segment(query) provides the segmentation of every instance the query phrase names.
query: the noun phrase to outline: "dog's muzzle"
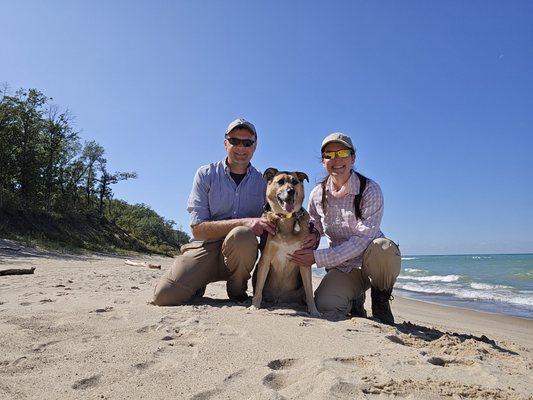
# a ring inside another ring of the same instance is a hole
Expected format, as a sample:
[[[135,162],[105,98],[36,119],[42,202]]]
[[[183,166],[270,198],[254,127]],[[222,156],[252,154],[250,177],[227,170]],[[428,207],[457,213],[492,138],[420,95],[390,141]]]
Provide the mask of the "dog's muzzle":
[[[294,188],[288,188],[278,193],[277,196],[278,202],[283,209],[287,212],[289,213],[293,212],[294,208],[294,198],[295,192]]]

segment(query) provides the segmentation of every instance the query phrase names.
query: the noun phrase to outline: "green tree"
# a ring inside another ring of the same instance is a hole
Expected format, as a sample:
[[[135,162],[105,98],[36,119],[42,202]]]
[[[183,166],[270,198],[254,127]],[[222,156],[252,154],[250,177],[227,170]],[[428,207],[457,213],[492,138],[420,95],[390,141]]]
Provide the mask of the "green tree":
[[[78,133],[74,131],[71,125],[71,117],[68,111],[59,114],[57,106],[50,106],[48,110],[48,117],[44,124],[43,137],[43,152],[45,164],[43,172],[44,188],[44,195],[47,212],[51,210],[53,205],[64,192],[60,189],[64,186],[64,174],[77,150],[79,150]]]
[[[121,181],[131,179],[137,179],[137,172],[121,172],[109,173],[106,166],[107,162],[106,160],[102,160],[99,165],[100,169],[100,176],[98,179],[99,184],[98,188],[99,208],[98,206],[99,215],[103,217],[104,211],[104,200],[111,200],[112,194],[111,186]]]
[[[86,202],[87,208],[90,210],[93,196],[96,192],[96,185],[97,181],[96,170],[98,164],[106,163],[104,156],[105,151],[103,147],[98,144],[94,141],[90,141],[85,143],[82,154],[82,161],[84,165],[85,188]]]

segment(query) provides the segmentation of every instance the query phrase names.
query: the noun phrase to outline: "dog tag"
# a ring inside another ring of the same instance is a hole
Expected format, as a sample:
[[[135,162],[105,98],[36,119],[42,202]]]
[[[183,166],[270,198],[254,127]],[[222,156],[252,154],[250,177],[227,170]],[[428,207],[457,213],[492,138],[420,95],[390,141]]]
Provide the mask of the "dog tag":
[[[296,221],[294,227],[294,231],[296,232],[300,232],[300,225],[298,221]]]

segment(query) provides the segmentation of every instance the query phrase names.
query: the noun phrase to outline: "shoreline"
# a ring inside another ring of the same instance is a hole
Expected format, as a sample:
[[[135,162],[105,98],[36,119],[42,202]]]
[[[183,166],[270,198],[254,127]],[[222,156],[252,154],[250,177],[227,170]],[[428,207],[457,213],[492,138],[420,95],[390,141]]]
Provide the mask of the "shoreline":
[[[532,321],[533,319],[528,317],[500,312],[474,308],[464,307],[457,305],[444,302],[425,300],[413,297],[405,296],[401,294],[401,292],[405,292],[405,290],[399,289],[395,289],[393,295],[403,299],[407,300],[439,306],[459,309],[462,310],[472,311],[480,313],[508,317],[515,318],[528,321]],[[400,292],[400,295],[396,293]]]
[[[427,293],[421,294],[413,293],[399,288],[394,290],[394,295],[407,299],[432,304],[480,312],[491,314],[514,317],[529,320],[533,320],[533,316],[530,317],[523,314],[531,314],[532,312],[516,306],[505,304],[499,304],[495,302],[491,302],[482,300],[477,302],[464,299],[458,299],[448,295],[431,294]],[[498,311],[498,309],[502,309],[506,308],[510,310],[509,312]],[[496,308],[496,310],[492,310],[491,308]],[[436,299],[433,301],[430,299]]]

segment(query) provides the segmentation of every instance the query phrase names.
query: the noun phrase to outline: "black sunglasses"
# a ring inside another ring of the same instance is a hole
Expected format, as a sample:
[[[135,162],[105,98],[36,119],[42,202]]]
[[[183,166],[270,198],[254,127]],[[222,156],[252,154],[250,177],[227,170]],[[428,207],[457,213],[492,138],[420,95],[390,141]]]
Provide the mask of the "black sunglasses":
[[[230,137],[226,136],[226,140],[233,146],[236,146],[241,145],[245,147],[252,147],[255,142],[254,140],[250,139],[242,139]]]

